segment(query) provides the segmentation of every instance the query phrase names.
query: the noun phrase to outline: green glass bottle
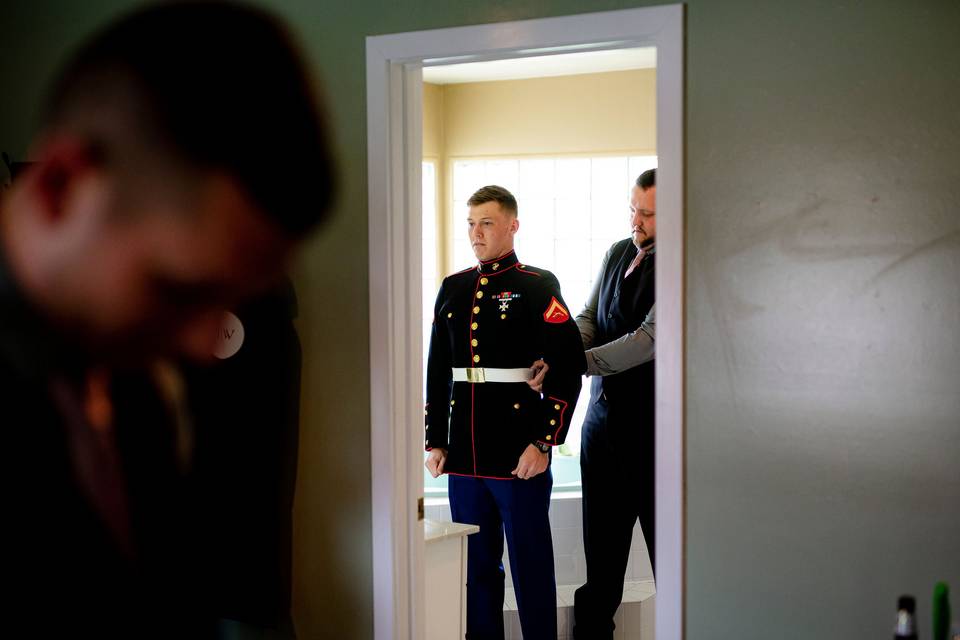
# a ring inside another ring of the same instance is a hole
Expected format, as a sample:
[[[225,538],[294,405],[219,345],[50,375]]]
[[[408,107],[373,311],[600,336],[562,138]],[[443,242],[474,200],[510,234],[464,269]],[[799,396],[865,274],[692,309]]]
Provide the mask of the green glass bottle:
[[[948,585],[944,582],[940,582],[935,585],[933,597],[933,640],[949,640],[949,630],[951,618],[951,614],[949,602],[949,590]]]

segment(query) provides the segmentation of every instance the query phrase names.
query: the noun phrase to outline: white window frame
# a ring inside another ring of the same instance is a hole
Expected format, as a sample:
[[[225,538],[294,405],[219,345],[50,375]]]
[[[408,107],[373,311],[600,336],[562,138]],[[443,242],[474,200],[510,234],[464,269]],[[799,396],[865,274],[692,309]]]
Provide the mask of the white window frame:
[[[424,539],[416,503],[422,498],[422,460],[423,426],[421,352],[421,256],[422,66],[428,65],[644,46],[657,47],[658,248],[656,277],[658,314],[656,411],[657,465],[657,559],[656,640],[681,640],[684,632],[684,313],[683,64],[684,5],[675,5],[367,37],[367,55],[371,436],[374,633],[376,640],[421,639],[424,627]]]

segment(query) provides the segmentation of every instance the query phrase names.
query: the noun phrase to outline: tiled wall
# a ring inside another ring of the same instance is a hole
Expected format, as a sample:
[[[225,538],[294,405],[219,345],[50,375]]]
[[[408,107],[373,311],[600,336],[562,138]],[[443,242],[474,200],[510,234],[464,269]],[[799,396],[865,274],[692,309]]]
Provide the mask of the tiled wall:
[[[581,501],[579,497],[555,497],[551,502],[551,521],[557,582],[558,585],[581,585],[585,580],[586,570],[582,540],[582,518]],[[639,524],[635,526],[630,560],[627,569],[625,581],[639,581],[653,579],[653,574],[645,545]],[[443,521],[451,521],[449,504],[427,505],[425,514],[428,519]],[[507,576],[507,583],[510,584],[510,568],[505,549],[504,564]]]

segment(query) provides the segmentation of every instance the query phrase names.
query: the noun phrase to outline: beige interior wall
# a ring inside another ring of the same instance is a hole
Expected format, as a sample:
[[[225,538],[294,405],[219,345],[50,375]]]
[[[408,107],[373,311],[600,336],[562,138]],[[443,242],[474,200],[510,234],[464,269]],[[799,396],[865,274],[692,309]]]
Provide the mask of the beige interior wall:
[[[422,111],[423,123],[423,133],[422,152],[424,159],[434,159],[442,157],[444,150],[443,126],[444,122],[443,105],[443,86],[434,84],[423,83],[423,107]]]
[[[490,156],[641,154],[656,154],[655,89],[656,69],[635,70],[530,79],[439,85],[424,83],[423,106],[423,158],[438,161],[438,215],[440,226],[438,253],[442,274],[451,269],[452,215],[449,195],[452,191],[451,162],[459,158]]]
[[[443,109],[446,156],[453,157],[508,155],[640,152],[653,154],[655,150],[655,69],[625,71],[518,80],[443,85]]]
[[[449,222],[446,217],[444,204],[447,199],[447,162],[445,146],[444,115],[444,94],[443,87],[439,85],[424,83],[423,90],[422,128],[423,128],[422,152],[423,160],[435,161],[437,182],[436,201],[438,216],[438,238],[446,238],[449,234]],[[438,287],[447,267],[452,259],[449,255],[449,242],[438,242],[436,246],[438,270]]]

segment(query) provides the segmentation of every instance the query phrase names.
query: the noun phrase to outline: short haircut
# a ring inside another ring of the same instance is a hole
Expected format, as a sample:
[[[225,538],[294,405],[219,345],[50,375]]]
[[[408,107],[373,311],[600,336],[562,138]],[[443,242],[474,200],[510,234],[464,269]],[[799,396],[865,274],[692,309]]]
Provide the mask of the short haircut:
[[[467,202],[468,206],[477,206],[489,202],[497,202],[506,213],[514,216],[518,216],[518,208],[516,198],[506,189],[497,185],[489,185],[481,188],[474,193]]]
[[[300,235],[325,217],[334,198],[335,171],[324,119],[303,62],[283,25],[261,10],[229,2],[202,0],[156,4],[136,11],[107,26],[73,56],[57,78],[48,97],[43,124],[46,131],[75,133],[90,144],[94,158],[124,173],[130,183],[153,186],[172,176],[201,176],[206,172],[223,172],[232,177],[272,223],[293,236]]]
[[[636,180],[636,186],[641,188],[644,191],[652,187],[656,186],[656,168],[643,172]]]

